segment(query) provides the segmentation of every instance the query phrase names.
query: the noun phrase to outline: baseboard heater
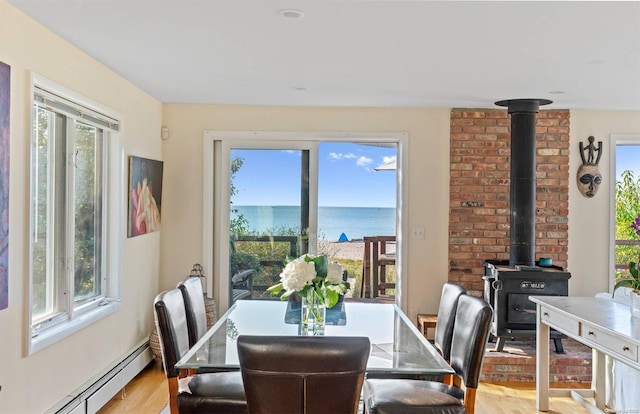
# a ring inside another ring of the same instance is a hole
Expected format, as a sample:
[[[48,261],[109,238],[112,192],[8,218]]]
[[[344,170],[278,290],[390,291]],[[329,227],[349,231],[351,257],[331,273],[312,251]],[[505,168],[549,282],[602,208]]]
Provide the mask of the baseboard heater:
[[[131,350],[84,384],[46,412],[46,414],[94,414],[101,408],[153,360],[153,355],[149,345],[149,341],[145,339]]]

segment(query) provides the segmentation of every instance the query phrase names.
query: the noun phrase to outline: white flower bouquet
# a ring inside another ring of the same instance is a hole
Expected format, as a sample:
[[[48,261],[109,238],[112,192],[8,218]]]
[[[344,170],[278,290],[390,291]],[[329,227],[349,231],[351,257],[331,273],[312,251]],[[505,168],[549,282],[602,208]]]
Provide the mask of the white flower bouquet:
[[[280,275],[280,283],[269,287],[268,291],[275,295],[279,295],[284,290],[281,296],[281,300],[287,300],[294,292],[303,297],[310,299],[312,295],[316,295],[325,305],[328,309],[334,306],[339,301],[339,296],[344,295],[350,287],[349,283],[343,280],[343,269],[341,265],[336,263],[329,263],[325,255],[313,256],[315,255],[307,254],[288,262]]]

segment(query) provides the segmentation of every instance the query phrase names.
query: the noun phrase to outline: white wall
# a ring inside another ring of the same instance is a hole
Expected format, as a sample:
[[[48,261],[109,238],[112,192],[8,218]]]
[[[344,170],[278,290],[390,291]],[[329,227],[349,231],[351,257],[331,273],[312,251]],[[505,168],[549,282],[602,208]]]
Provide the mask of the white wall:
[[[123,130],[125,141],[125,155],[133,154],[161,160],[161,141],[159,137],[162,111],[161,103],[133,86],[110,70],[27,17],[4,0],[0,0],[0,61],[11,66],[10,203],[9,256],[9,307],[0,313],[0,413],[37,413],[47,410],[136,344],[147,337],[153,326],[152,302],[158,290],[160,239],[161,232],[125,240],[123,295],[123,308],[114,314],[75,334],[31,356],[26,356],[28,268],[29,172],[29,78],[31,70],[124,115]]]
[[[610,187],[615,185],[615,177],[610,176],[610,165],[613,155],[610,150],[610,135],[640,135],[640,111],[596,111],[572,110],[571,115],[570,148],[569,224],[569,252],[568,269],[572,275],[569,284],[569,294],[576,296],[592,296],[599,292],[609,291],[609,221],[611,204],[610,199]],[[602,141],[604,154],[599,164],[603,182],[595,196],[591,198],[584,197],[579,193],[576,183],[577,168],[582,164],[579,149],[579,142],[587,143],[588,136],[594,136],[596,141]]]

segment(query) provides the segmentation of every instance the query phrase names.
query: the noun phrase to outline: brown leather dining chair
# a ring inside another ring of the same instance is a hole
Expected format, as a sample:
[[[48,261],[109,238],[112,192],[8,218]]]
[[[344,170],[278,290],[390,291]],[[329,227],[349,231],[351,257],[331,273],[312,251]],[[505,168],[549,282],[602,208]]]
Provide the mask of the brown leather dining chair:
[[[190,348],[185,306],[182,294],[178,288],[157,294],[154,303],[154,309],[155,321],[160,341],[164,368],[167,378],[169,393],[169,405],[171,414],[206,413],[247,413],[247,407],[242,378],[239,372],[227,372],[200,374],[189,376],[181,376],[175,365]]]
[[[467,295],[463,295],[459,298],[451,347],[450,364],[455,373],[453,386],[439,382],[397,379],[367,379],[363,387],[363,396],[366,414],[374,414],[426,413],[431,414],[473,414],[475,407],[475,396],[478,384],[493,311],[488,303],[481,299]]]
[[[434,341],[434,346],[448,363],[450,359],[451,346],[456,317],[457,308],[460,296],[466,294],[466,290],[461,286],[446,282],[443,286],[437,316]],[[442,381],[450,385],[453,379],[451,375],[446,375]]]
[[[456,313],[458,302],[460,296],[466,294],[466,290],[460,286],[450,283],[445,283],[442,289],[438,311],[437,318],[434,341],[434,346],[448,363],[450,359],[450,352]],[[430,376],[426,377],[421,375],[399,374],[373,374],[369,373],[366,378],[405,379],[434,379]],[[444,375],[442,382],[452,384],[453,379],[452,375]]]
[[[370,340],[365,337],[309,337],[277,336],[254,336],[240,335],[237,340],[237,349],[247,400],[249,413],[295,414],[357,413],[370,349]]]
[[[206,311],[202,284],[199,278],[195,277],[190,277],[178,283],[177,287],[182,294],[185,306],[187,325],[189,337],[189,345],[192,346],[206,333],[207,329]]]

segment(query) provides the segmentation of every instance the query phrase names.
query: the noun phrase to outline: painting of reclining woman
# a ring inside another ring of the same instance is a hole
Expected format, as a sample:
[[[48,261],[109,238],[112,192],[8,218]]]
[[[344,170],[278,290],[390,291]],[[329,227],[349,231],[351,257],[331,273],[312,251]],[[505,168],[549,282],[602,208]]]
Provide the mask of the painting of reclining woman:
[[[128,237],[133,237],[161,230],[160,229],[161,217],[161,202],[162,188],[163,162],[139,157],[131,156],[129,159],[129,172],[130,176],[129,185],[129,206],[128,229]]]

